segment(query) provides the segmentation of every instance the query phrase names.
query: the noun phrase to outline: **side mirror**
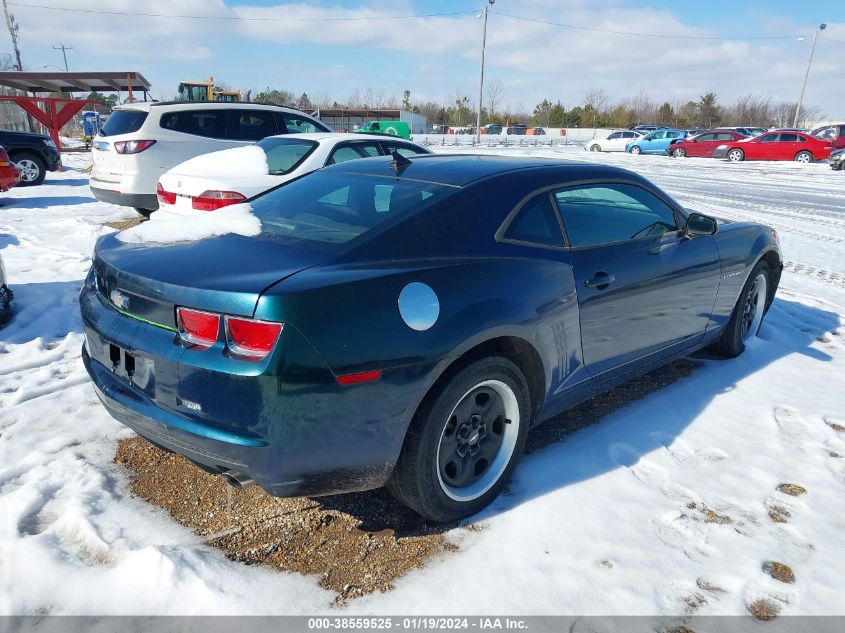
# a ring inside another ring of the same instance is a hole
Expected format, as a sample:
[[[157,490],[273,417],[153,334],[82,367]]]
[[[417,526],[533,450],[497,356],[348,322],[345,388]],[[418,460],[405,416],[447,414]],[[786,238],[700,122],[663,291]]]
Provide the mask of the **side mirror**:
[[[711,235],[716,233],[718,226],[716,220],[702,214],[693,212],[688,216],[684,230],[685,235],[690,238],[698,236]]]

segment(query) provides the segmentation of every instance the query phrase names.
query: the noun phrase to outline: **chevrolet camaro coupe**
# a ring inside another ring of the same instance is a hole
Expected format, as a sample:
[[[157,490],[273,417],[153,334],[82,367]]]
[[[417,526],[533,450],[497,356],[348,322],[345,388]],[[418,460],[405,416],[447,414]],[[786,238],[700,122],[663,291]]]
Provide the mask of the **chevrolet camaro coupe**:
[[[738,356],[758,330],[778,286],[783,263],[775,231],[759,224],[722,222],[686,209],[638,174],[609,166],[552,160],[460,155],[403,157],[397,154],[328,166],[214,215],[237,211],[253,220],[254,229],[181,242],[139,243],[117,233],[100,238],[80,298],[85,334],[82,359],[108,412],[154,444],[180,454],[236,486],[254,483],[276,496],[324,495],[387,486],[401,501],[432,521],[452,521],[476,513],[498,495],[517,463],[530,428],[615,385],[708,345],[725,357]]]

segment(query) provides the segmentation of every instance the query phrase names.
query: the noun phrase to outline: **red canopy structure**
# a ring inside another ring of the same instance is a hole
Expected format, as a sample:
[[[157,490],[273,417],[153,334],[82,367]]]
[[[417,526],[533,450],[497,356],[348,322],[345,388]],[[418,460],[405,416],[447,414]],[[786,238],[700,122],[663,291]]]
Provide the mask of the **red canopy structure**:
[[[151,85],[140,73],[133,71],[54,72],[6,71],[0,73],[0,86],[31,93],[56,93],[127,92],[129,101],[133,101],[133,90],[143,93],[145,99]],[[0,96],[0,100],[14,102],[36,120],[46,127],[57,148],[61,149],[59,130],[86,105],[95,105],[92,101],[62,98],[16,95]]]
[[[95,102],[80,100],[18,96],[0,96],[0,101],[11,101],[18,105],[31,116],[47,128],[49,134],[60,151],[61,145],[59,131],[67,122],[87,105],[94,105]],[[44,108],[39,107],[40,102],[45,104]]]

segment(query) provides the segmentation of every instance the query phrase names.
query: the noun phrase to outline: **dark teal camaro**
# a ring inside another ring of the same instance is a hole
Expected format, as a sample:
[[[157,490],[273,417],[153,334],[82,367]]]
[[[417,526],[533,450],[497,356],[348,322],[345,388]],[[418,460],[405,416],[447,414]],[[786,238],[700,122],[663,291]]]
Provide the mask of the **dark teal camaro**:
[[[254,482],[275,496],[319,495],[387,486],[400,500],[431,520],[450,521],[477,512],[500,492],[521,455],[529,428],[606,389],[707,345],[726,357],[738,355],[757,331],[777,288],[783,264],[775,232],[758,224],[721,222],[683,209],[673,199],[637,174],[613,167],[552,160],[435,155],[364,159],[322,169],[251,200],[249,212],[261,223],[254,236],[235,234],[167,244],[133,244],[111,234],[100,239],[80,299],[86,337],[82,356],[102,402],[113,416],[149,440],[240,486]]]

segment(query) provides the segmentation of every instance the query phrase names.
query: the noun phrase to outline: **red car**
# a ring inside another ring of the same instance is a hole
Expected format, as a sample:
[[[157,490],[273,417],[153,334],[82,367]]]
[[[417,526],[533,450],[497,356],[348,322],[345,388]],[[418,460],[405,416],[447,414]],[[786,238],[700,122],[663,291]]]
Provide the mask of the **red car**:
[[[670,154],[675,157],[682,157],[686,156],[695,157],[713,157],[714,152],[717,147],[728,142],[734,142],[747,138],[746,136],[738,132],[726,130],[709,130],[694,136],[692,136],[672,144],[669,149]]]
[[[794,160],[798,162],[807,163],[817,160],[827,159],[831,153],[832,146],[829,140],[820,140],[808,134],[791,131],[771,131],[750,139],[719,145],[714,152],[714,158],[726,158],[735,163],[746,159],[757,160]]]
[[[0,191],[5,192],[20,182],[21,176],[21,169],[11,162],[9,157],[4,148],[0,145]]]
[[[811,133],[813,136],[821,140],[830,142],[834,150],[845,149],[845,123],[837,123],[824,126],[814,129]]]

